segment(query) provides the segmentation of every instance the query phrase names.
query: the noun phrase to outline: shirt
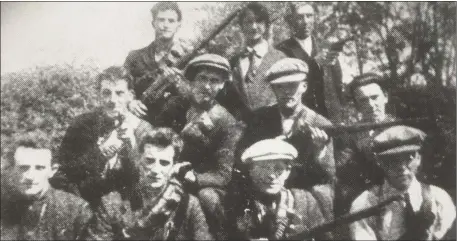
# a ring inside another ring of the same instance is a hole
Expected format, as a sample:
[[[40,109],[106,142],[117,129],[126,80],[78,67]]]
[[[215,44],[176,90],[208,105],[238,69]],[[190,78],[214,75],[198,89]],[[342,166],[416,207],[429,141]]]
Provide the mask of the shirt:
[[[350,231],[352,239],[357,240],[377,240],[377,236],[383,240],[395,240],[400,238],[406,231],[405,226],[404,214],[406,205],[405,201],[398,201],[388,205],[380,218],[375,216],[357,221],[350,225]],[[432,226],[431,230],[435,239],[440,239],[444,236],[451,226],[455,218],[456,214],[455,207],[449,195],[443,190],[435,186],[430,186],[431,190],[431,194],[434,198],[432,209],[436,216],[435,220]],[[375,187],[362,193],[353,203],[351,209],[351,213],[371,207],[389,198],[403,193],[391,186],[387,181],[381,186]],[[420,209],[423,201],[422,190],[420,182],[414,179],[407,191],[410,197],[412,209],[416,212]],[[377,220],[381,220],[382,224],[377,224]]]
[[[303,50],[310,56],[311,56],[312,50],[313,49],[312,45],[312,41],[311,37],[309,37],[303,40],[303,39],[294,38],[296,39],[296,40],[300,45]]]
[[[254,67],[257,68],[260,64],[263,58],[266,54],[268,51],[269,46],[267,41],[266,40],[262,40],[262,41],[253,47],[247,47],[247,51],[251,52],[252,51],[254,50],[256,54],[254,56],[255,60],[254,63]],[[244,78],[245,80],[250,64],[249,57],[247,56],[240,60],[241,73],[244,81]]]

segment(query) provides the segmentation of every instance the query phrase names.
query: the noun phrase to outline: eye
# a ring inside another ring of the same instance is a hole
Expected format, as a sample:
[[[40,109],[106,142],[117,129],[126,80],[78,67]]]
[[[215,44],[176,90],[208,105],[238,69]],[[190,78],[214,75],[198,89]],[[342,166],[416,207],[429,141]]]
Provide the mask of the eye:
[[[24,172],[28,171],[30,168],[30,166],[20,166],[18,167],[19,171]]]
[[[40,170],[40,171],[45,169],[47,167],[43,166],[39,165],[41,166],[36,166],[35,168],[36,170]]]
[[[123,91],[116,91],[116,93],[118,96],[122,96],[126,93]]]
[[[149,165],[154,164],[156,161],[156,159],[154,158],[146,158],[146,164]]]
[[[102,96],[105,97],[109,97],[111,93],[111,91],[109,90],[103,90],[102,92]]]
[[[160,160],[160,164],[163,166],[167,166],[171,164],[171,162],[167,160]]]

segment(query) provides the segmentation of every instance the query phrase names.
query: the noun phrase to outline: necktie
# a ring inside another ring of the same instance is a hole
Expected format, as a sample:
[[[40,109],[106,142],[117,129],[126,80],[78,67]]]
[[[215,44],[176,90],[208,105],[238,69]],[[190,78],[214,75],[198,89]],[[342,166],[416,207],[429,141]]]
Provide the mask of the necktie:
[[[250,50],[247,50],[247,55],[249,62],[249,67],[245,78],[246,82],[252,82],[253,78],[255,77],[256,71],[255,72],[256,66],[256,57],[258,57],[258,55],[254,49]]]
[[[403,233],[402,239],[414,239],[411,237],[414,237],[413,233],[418,231],[417,228],[418,228],[416,222],[416,215],[411,204],[411,201],[410,196],[407,192],[404,196],[404,200],[406,205],[405,208],[404,214],[405,214],[404,218],[406,231],[404,235]]]

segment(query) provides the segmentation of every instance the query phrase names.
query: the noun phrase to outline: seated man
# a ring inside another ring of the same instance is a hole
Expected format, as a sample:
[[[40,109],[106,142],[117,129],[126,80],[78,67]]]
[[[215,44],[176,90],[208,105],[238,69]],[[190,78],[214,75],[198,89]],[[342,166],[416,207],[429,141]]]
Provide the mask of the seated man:
[[[55,173],[52,169],[52,154],[50,149],[42,143],[32,139],[26,139],[18,142],[11,165],[2,175],[2,179],[1,216],[1,234],[0,236],[2,240],[74,240],[80,237],[91,214],[89,206],[84,200],[72,194],[51,188],[48,179]]]
[[[92,205],[96,205],[100,198],[114,189],[120,190],[133,185],[139,178],[133,164],[136,154],[137,146],[143,133],[152,130],[152,126],[129,112],[126,107],[133,97],[133,93],[129,85],[129,78],[126,71],[121,67],[110,67],[97,77],[100,101],[100,105],[94,110],[76,117],[68,129],[62,141],[59,151],[58,159],[60,166],[58,171],[50,183],[56,188],[77,194],[89,201]]]
[[[230,202],[226,203],[227,216],[226,231],[229,239],[242,240],[256,239],[273,240],[287,239],[323,223],[325,219],[314,197],[307,191],[299,189],[286,189],[284,185],[291,172],[291,165],[298,155],[297,150],[291,145],[284,141],[276,139],[267,139],[258,142],[248,148],[241,156],[242,170],[246,178],[246,185],[240,185],[236,195],[229,194]],[[329,234],[319,234],[314,238],[321,239],[330,239]]]
[[[382,132],[373,139],[372,146],[372,151],[378,163],[385,173],[385,180],[383,184],[375,186],[359,195],[352,204],[351,213],[375,205],[395,195],[403,195],[405,199],[389,204],[381,215],[360,220],[350,225],[351,236],[355,240],[439,240],[443,238],[454,222],[456,215],[456,210],[451,198],[444,190],[435,186],[422,183],[417,179],[416,175],[421,163],[420,149],[425,137],[425,133],[415,128],[404,126],[394,126]]]
[[[183,191],[179,182],[171,177],[175,169],[173,168],[182,149],[183,143],[178,134],[169,128],[159,128],[154,131],[146,134],[139,147],[141,155],[139,160],[140,172],[140,180],[136,187],[141,195],[141,206],[133,207],[129,201],[124,199],[119,192],[112,192],[102,198],[102,203],[97,209],[88,230],[89,239],[106,240],[130,239],[137,240],[204,240],[211,239],[205,217],[197,198]]]

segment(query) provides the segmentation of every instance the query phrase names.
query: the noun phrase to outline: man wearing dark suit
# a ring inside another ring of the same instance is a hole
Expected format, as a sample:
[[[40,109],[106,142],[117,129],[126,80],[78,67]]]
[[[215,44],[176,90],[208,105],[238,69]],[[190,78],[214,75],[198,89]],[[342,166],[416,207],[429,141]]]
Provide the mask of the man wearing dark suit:
[[[94,110],[76,117],[67,130],[60,146],[58,154],[58,161],[59,167],[57,172],[51,180],[51,184],[56,188],[80,195],[94,205],[98,202],[101,196],[115,189],[119,190],[133,185],[138,177],[134,162],[138,154],[136,150],[142,135],[148,130],[152,130],[152,125],[128,112],[127,105],[133,96],[133,92],[129,87],[128,75],[125,69],[121,67],[110,67],[97,77],[100,100],[100,105]]]
[[[239,119],[246,121],[249,117],[250,113],[260,108],[276,104],[276,99],[270,86],[265,80],[266,71],[276,62],[286,56],[283,53],[277,50],[267,42],[266,37],[270,24],[268,9],[260,3],[254,2],[247,5],[239,17],[239,23],[246,42],[246,46],[244,50],[233,57],[230,62],[233,73],[233,82],[227,83],[225,87],[220,93],[217,98],[218,102],[226,108]]]
[[[191,46],[184,41],[175,37],[176,32],[180,29],[182,18],[182,12],[176,2],[159,2],[151,9],[152,19],[152,25],[155,31],[155,40],[147,47],[140,49],[131,51],[128,55],[125,61],[124,66],[133,77],[133,88],[136,99],[129,104],[130,111],[139,117],[146,120],[155,126],[169,126],[179,132],[185,123],[185,112],[188,107],[185,100],[181,97],[172,95],[166,98],[165,104],[160,106],[155,106],[149,102],[143,103],[140,101],[144,92],[152,82],[156,81],[157,76],[147,76],[151,72],[156,72],[159,68],[164,70],[163,77],[171,73],[167,70],[166,66],[178,62],[180,58],[191,52]]]
[[[318,40],[313,35],[314,27],[316,19],[315,8],[308,2],[290,2],[288,12],[285,18],[291,30],[292,36],[275,47],[289,57],[301,59],[307,63],[309,67],[308,86],[308,90],[303,96],[302,100],[305,105],[322,115],[328,117],[331,110],[328,110],[325,104],[325,99],[324,90],[325,86],[324,81],[324,69],[320,60],[316,59],[317,55],[325,56],[320,52],[323,51]],[[334,57],[336,53],[330,52],[324,61],[330,61],[332,78],[340,85],[342,80],[341,68]]]

